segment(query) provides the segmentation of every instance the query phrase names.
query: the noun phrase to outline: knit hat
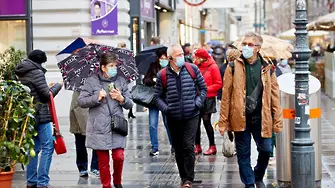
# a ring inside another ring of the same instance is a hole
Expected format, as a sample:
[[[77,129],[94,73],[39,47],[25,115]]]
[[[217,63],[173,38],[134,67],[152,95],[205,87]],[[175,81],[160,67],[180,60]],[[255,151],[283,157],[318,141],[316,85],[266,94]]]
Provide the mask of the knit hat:
[[[28,59],[29,59],[34,62],[40,64],[44,63],[48,60],[47,59],[46,53],[41,50],[37,50],[39,49],[35,50],[34,50],[28,54]]]
[[[211,57],[210,56],[208,52],[206,51],[208,50],[203,49],[199,49],[197,50],[196,50],[194,55],[199,58],[207,59]]]

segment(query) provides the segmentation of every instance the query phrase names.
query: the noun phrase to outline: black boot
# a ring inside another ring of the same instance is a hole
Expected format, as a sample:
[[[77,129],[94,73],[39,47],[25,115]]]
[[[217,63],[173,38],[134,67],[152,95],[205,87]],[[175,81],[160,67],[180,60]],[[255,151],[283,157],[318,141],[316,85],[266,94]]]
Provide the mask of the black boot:
[[[136,116],[134,116],[132,109],[133,108],[131,108],[128,113],[128,119],[132,118],[136,118]]]
[[[114,185],[115,187],[116,188],[123,188],[122,184],[118,185]]]

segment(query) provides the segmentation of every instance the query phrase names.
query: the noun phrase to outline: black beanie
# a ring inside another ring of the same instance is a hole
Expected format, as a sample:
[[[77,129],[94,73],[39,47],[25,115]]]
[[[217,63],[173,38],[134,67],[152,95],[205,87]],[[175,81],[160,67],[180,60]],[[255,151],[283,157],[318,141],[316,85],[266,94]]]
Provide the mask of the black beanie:
[[[45,63],[47,61],[47,57],[45,53],[46,52],[44,52],[41,50],[37,50],[39,49],[35,50],[33,50],[30,54],[29,52],[28,59],[29,59],[34,62],[40,64]]]

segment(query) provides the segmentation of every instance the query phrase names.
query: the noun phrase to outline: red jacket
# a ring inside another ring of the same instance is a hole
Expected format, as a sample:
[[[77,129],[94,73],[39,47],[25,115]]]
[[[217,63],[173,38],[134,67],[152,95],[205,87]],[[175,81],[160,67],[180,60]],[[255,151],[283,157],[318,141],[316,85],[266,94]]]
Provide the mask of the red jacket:
[[[222,89],[223,85],[222,84],[222,80],[219,68],[216,63],[211,57],[208,61],[199,65],[198,66],[202,75],[203,75],[207,88],[207,98],[215,97],[217,96],[217,92]]]

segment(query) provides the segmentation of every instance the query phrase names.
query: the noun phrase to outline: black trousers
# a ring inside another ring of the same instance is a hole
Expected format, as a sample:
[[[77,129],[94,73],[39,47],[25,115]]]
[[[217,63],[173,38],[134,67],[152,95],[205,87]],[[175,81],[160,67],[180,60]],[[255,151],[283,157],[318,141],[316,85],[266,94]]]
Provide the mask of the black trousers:
[[[76,161],[77,167],[80,172],[83,171],[87,171],[88,169],[88,156],[87,149],[85,145],[86,140],[86,136],[81,134],[74,134],[75,138],[76,152]],[[95,150],[92,150],[92,158],[90,167],[91,171],[94,170],[99,170],[98,165],[98,158],[97,154]]]
[[[214,130],[211,123],[211,113],[207,113],[209,114],[201,114],[200,118],[199,116],[198,128],[197,130],[195,143],[196,145],[200,145],[201,141],[201,119],[203,119],[203,123],[208,137],[210,146],[214,146],[215,145]]]
[[[175,149],[175,156],[180,176],[183,181],[189,181],[193,182],[194,178],[195,157],[194,148],[195,137],[198,123],[199,119],[199,115],[195,117],[190,119],[184,120],[175,120],[171,118],[167,117],[167,122],[169,127],[173,145]]]

